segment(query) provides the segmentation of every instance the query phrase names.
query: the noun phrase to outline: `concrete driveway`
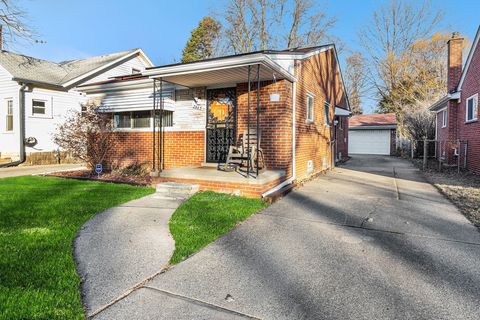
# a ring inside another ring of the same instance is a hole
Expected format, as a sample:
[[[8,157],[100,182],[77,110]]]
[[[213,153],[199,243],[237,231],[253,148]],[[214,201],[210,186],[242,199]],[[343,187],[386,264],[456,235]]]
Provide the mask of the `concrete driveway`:
[[[57,164],[55,165],[45,165],[25,166],[21,166],[4,168],[0,168],[0,178],[14,177],[19,176],[31,175],[36,174],[44,174],[61,171],[69,170],[86,169],[84,164]]]
[[[406,161],[395,158],[356,156],[346,165],[308,184],[256,215],[197,254],[150,281],[98,314],[94,319],[222,319],[245,318],[278,319],[480,319],[480,233]]]

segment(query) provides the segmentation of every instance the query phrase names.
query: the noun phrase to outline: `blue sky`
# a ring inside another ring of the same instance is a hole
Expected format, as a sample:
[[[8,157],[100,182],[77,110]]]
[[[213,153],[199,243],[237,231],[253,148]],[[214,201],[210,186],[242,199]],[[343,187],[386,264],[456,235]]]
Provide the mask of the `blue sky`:
[[[202,17],[213,12],[219,12],[224,6],[226,0],[187,1],[183,0],[168,1],[160,0],[83,0],[79,1],[53,0],[17,0],[28,15],[29,20],[46,43],[33,44],[17,43],[11,50],[40,58],[57,61],[102,54],[140,47],[146,52],[155,64],[163,64],[178,61],[185,43],[191,31]],[[329,0],[328,5],[328,12],[337,18],[337,23],[332,33],[341,39],[348,47],[358,50],[357,31],[368,23],[372,10],[378,6],[380,0]],[[447,13],[442,31],[458,31],[472,40],[480,22],[478,15],[480,11],[480,0],[433,0],[433,5],[442,9]],[[368,99],[364,108],[368,112],[372,112],[375,101]]]

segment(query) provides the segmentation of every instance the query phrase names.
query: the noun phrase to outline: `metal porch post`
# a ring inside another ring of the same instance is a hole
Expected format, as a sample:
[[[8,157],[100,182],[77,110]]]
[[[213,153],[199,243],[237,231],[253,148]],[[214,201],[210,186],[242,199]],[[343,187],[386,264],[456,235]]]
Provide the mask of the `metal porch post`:
[[[156,162],[155,164],[156,157],[155,153],[156,147],[155,143],[156,141],[155,133],[156,129],[156,103],[156,79],[153,79],[153,125],[152,138],[153,136],[152,142],[153,140],[152,147],[152,172],[156,172]]]
[[[248,68],[248,93],[247,114],[247,163],[247,179],[250,175],[250,162],[251,160],[250,155],[251,157],[250,150],[250,105],[251,85],[251,78],[250,80],[251,72],[251,65],[249,65]]]
[[[257,67],[257,97],[256,118],[256,132],[257,136],[256,145],[256,176],[258,179],[259,169],[258,163],[259,161],[259,140],[261,136],[259,130],[259,124],[260,104],[260,64],[258,64]]]
[[[159,129],[158,138],[158,145],[159,149],[158,156],[158,172],[161,172],[163,168],[163,141],[163,110],[163,106],[164,108],[163,101],[163,78],[160,78],[160,111],[159,120],[158,131]]]

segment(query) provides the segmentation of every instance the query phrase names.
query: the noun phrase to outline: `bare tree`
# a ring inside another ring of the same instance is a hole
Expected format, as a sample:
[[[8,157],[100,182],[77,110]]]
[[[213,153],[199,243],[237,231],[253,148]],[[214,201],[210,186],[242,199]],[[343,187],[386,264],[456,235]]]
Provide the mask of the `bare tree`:
[[[10,45],[18,38],[22,38],[31,41],[33,41],[36,35],[32,27],[28,24],[26,20],[27,16],[26,12],[17,5],[15,1],[7,0],[0,0],[0,26],[2,27],[3,35],[4,36],[2,40],[6,45]]]
[[[412,104],[411,96],[404,93],[411,90],[412,80],[411,75],[415,68],[411,56],[414,45],[421,39],[426,39],[430,37],[443,18],[443,12],[432,7],[431,1],[426,0],[419,4],[410,0],[389,0],[377,10],[373,12],[372,20],[368,24],[359,34],[361,43],[368,54],[370,68],[369,73],[370,80],[377,92],[380,100],[379,110],[383,112],[394,112],[401,113],[402,106],[406,104]]]
[[[412,105],[405,108],[403,115],[404,134],[411,140],[416,140],[433,139],[435,136],[435,117],[433,113],[428,110],[430,103],[429,101],[419,101],[414,105]]]
[[[351,108],[352,114],[362,114],[363,110],[361,104],[365,93],[367,88],[367,78],[365,74],[366,70],[365,59],[361,53],[357,52],[354,52],[346,58],[346,67],[344,72],[347,91]]]
[[[82,107],[83,111],[71,111],[63,123],[58,126],[56,132],[53,136],[54,142],[73,156],[85,161],[91,169],[95,168],[95,164],[106,164],[107,157],[114,149],[116,144],[111,117],[104,113],[99,112],[95,104],[90,103]]]
[[[325,6],[311,0],[231,0],[227,6],[224,17],[225,41],[234,53],[243,53],[257,50],[301,47],[318,45],[323,41],[334,38],[329,35],[330,29],[334,26],[336,19],[327,15]]]

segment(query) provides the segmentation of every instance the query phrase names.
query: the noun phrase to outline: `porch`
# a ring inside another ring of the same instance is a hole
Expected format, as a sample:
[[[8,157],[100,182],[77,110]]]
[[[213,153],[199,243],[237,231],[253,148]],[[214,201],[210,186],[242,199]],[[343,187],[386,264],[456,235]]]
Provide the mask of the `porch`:
[[[188,167],[182,167],[167,169],[163,170],[154,182],[179,182],[197,184],[200,186],[200,190],[208,190],[250,197],[260,197],[266,192],[277,186],[287,180],[287,174],[285,170],[277,169],[261,171],[256,177],[247,177],[246,172],[241,171],[229,172],[218,170],[216,166],[206,166]]]
[[[205,115],[202,121],[205,125],[203,140],[192,143],[183,144],[182,139],[174,141],[167,138],[167,134],[161,120],[152,132],[152,176],[158,176],[157,180],[161,182],[172,181],[199,184],[202,190],[212,190],[254,197],[258,197],[273,189],[293,176],[293,99],[292,91],[295,80],[292,74],[263,54],[252,54],[239,57],[231,57],[153,68],[144,73],[153,80],[153,112],[161,117],[164,109],[163,94],[164,84],[179,86],[200,92],[192,97],[192,109]],[[197,152],[204,149],[203,163],[191,163],[187,165],[176,165],[179,159],[187,158],[193,151]],[[234,165],[238,170],[227,172],[216,169],[223,164]]]

